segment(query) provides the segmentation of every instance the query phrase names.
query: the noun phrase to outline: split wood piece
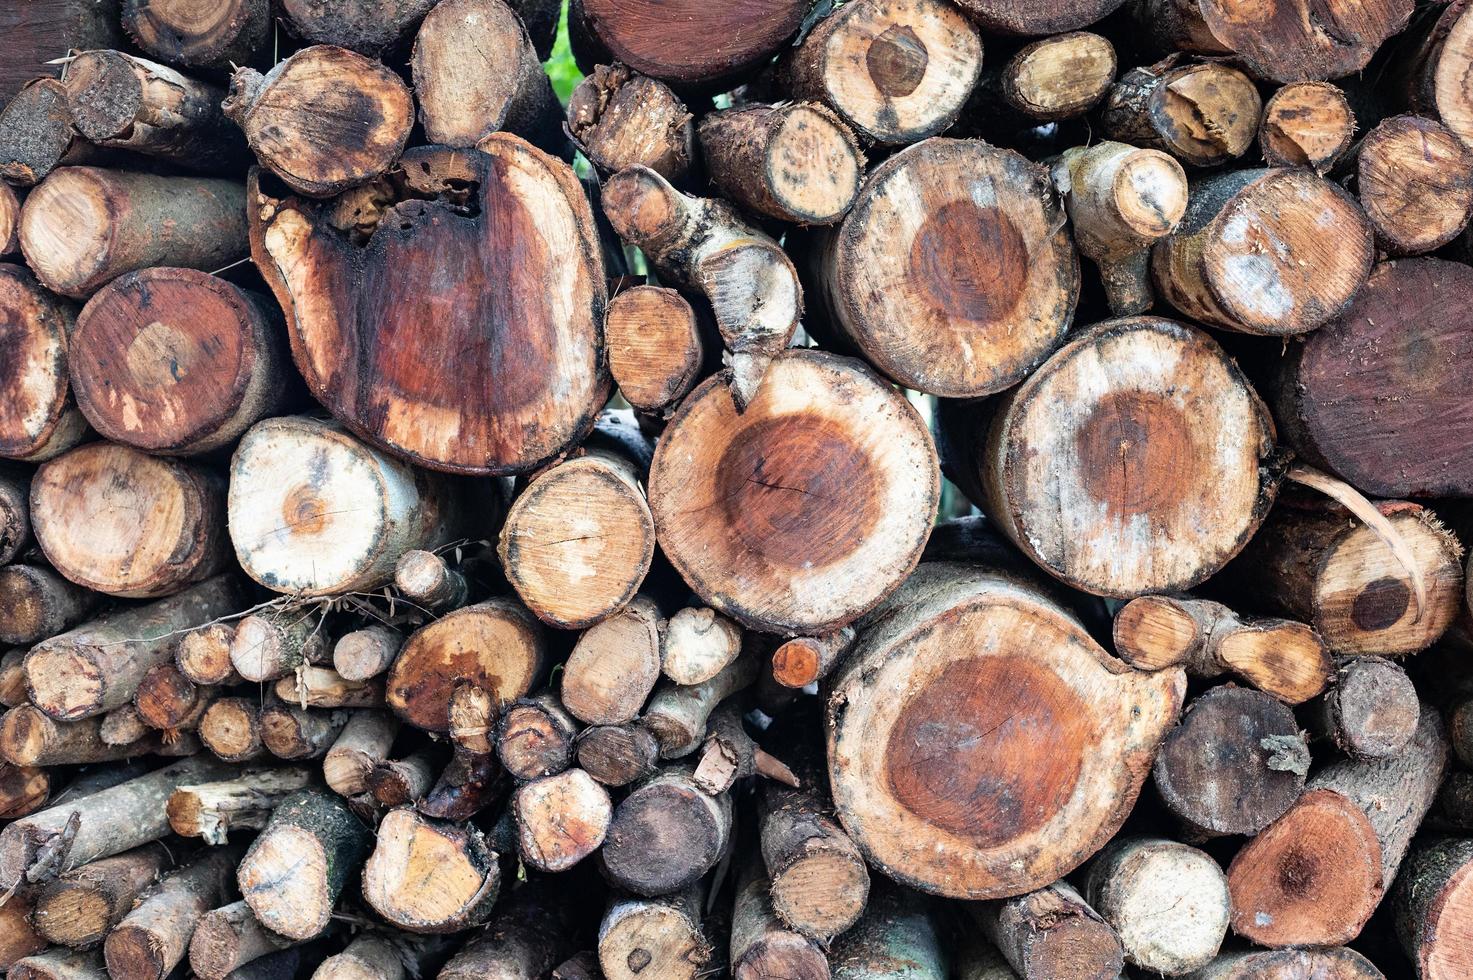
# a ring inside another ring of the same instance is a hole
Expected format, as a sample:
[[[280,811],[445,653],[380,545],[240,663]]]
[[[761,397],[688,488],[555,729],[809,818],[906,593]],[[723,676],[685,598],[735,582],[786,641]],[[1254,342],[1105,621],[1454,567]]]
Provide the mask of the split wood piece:
[[[1186,687],[1181,670],[1146,673],[1133,671],[1100,649],[1075,617],[1030,581],[975,567],[928,562],[874,616],[832,682],[827,702],[828,768],[839,818],[873,865],[903,883],[942,895],[978,899],[1005,897],[1042,887],[1074,869],[1115,833],[1135,802],[1159,743],[1178,717]],[[977,645],[977,635],[1002,637],[997,644]]]
[[[151,728],[144,723],[136,708],[131,702],[104,714],[97,728],[97,733],[104,744],[111,746],[130,746],[147,736]],[[74,725],[79,723],[65,723]]]
[[[1300,506],[1288,499],[1273,511],[1232,571],[1245,591],[1265,606],[1312,624],[1329,648],[1344,656],[1403,656],[1421,651],[1441,637],[1461,608],[1464,584],[1460,545],[1432,513],[1420,505],[1403,501],[1382,501],[1376,505],[1408,547],[1426,591],[1420,610],[1414,582],[1385,542],[1369,527],[1351,518],[1339,505]]]
[[[20,235],[22,251],[39,280],[58,293],[82,299],[121,274],[148,267],[169,266],[208,270],[229,266],[247,253],[244,188],[236,182],[213,178],[157,175],[86,167],[65,167],[55,171],[30,192],[22,209]]]
[[[951,477],[1021,550],[1051,574],[1083,592],[1118,598],[1189,588],[1220,570],[1256,532],[1278,488],[1274,428],[1269,412],[1235,362],[1205,332],[1169,319],[1137,317],[1110,320],[1076,334],[1026,381],[984,408],[943,404],[941,411]]]
[[[266,296],[241,290],[220,278],[188,268],[153,268],[123,275],[100,290],[86,304],[69,339],[74,391],[80,409],[95,429],[108,439],[164,455],[195,455],[230,445],[260,418],[277,414],[291,395],[291,386],[283,381],[290,368],[281,332],[281,316]]]
[[[449,481],[388,456],[346,434],[338,424],[301,416],[268,419],[253,426],[241,441],[232,460],[228,508],[231,536],[240,564],[253,579],[276,591],[307,596],[373,591],[390,581],[398,559],[408,550],[436,548],[454,538],[461,521],[459,499]]]
[[[387,760],[400,726],[398,719],[385,711],[360,711],[353,714],[325,754],[323,764],[324,779],[330,789],[351,800],[369,791],[369,780],[375,768]]]
[[[348,680],[363,681],[377,677],[388,670],[402,648],[405,638],[396,631],[387,627],[374,625],[347,633],[338,639],[333,648],[332,662],[337,673]]]
[[[1184,980],[1297,980],[1316,980],[1323,977],[1338,980],[1385,980],[1385,975],[1360,953],[1344,946],[1305,950],[1253,951],[1224,952],[1200,969],[1184,976]]]
[[[620,787],[628,785],[653,774],[659,764],[659,744],[648,728],[638,723],[595,725],[580,733],[577,740],[577,764],[605,786]]]
[[[21,960],[40,954],[51,948],[49,943],[35,931],[29,919],[33,896],[23,891],[12,895],[4,905],[0,905],[0,968],[9,971]],[[58,950],[54,955],[81,955],[69,950]],[[21,975],[19,971],[15,975]]]
[[[199,918],[189,946],[189,967],[198,976],[206,980],[225,980],[239,968],[256,960],[295,944],[293,940],[271,932],[259,922],[248,904],[243,900],[208,911]]]
[[[70,581],[105,594],[129,598],[154,598],[173,595],[220,572],[228,561],[229,540],[225,523],[226,484],[217,473],[192,463],[150,456],[131,447],[98,441],[76,448],[38,468],[31,485],[31,521],[36,540],[52,565]]]
[[[238,683],[241,679],[235,671],[229,655],[236,629],[234,622],[217,622],[208,624],[179,636],[174,655],[175,664],[184,675],[197,684],[208,686],[223,686]]]
[[[168,876],[126,915],[107,937],[104,952],[109,976],[114,980],[163,980],[185,959],[197,919],[229,897],[241,848],[221,847],[204,851],[186,867]]]
[[[458,825],[427,818],[404,806],[386,813],[377,831],[377,841],[363,871],[363,896],[376,912],[395,927],[416,933],[451,933],[478,926],[489,918],[502,884],[498,857],[481,832],[472,824]]]
[[[20,210],[24,192],[8,183],[0,183],[0,256],[12,255],[19,250],[18,230]]]
[[[779,59],[773,81],[774,95],[827,103],[859,136],[882,144],[907,145],[940,133],[954,124],[979,78],[984,47],[976,27],[951,4],[932,0],[861,0],[842,6],[818,22],[802,43]]]
[[[1258,135],[1259,147],[1266,162],[1272,167],[1308,167],[1321,174],[1328,172],[1351,146],[1356,127],[1356,118],[1343,90],[1329,82],[1296,82],[1279,87],[1266,103]]]
[[[543,621],[563,629],[590,627],[612,616],[631,602],[649,571],[655,547],[655,528],[643,487],[649,464],[649,446],[631,423],[621,426],[633,442],[623,446],[612,432],[605,439],[604,430],[619,423],[602,419],[581,455],[556,464],[536,475],[512,503],[500,533],[498,551],[506,576],[528,607]]]
[[[1382,758],[1398,754],[1414,737],[1420,714],[1417,692],[1406,672],[1397,664],[1379,657],[1357,657],[1339,663],[1330,688],[1314,707],[1309,720],[1314,731],[1341,751],[1360,758]],[[1456,725],[1451,716],[1448,720],[1450,732]]]
[[[1230,916],[1229,885],[1217,863],[1206,852],[1166,839],[1126,837],[1110,843],[1090,867],[1085,879],[1085,895],[1118,935],[1127,962],[1143,969],[1175,976],[1204,966],[1216,956],[1228,929]]]
[[[974,918],[991,941],[995,943],[1021,980],[1047,980],[1068,977],[1078,980],[1117,980],[1124,966],[1122,943],[1114,930],[1068,883],[1060,882],[1017,897],[970,907]]]
[[[691,111],[666,84],[638,73],[622,64],[598,65],[570,94],[567,111],[567,129],[579,148],[600,173],[610,174],[638,164],[651,168],[667,180],[678,183],[686,177],[695,158],[695,131]]]
[[[46,951],[20,960],[13,964],[6,976],[11,980],[104,980],[108,977],[101,952],[96,950],[84,951],[74,950],[63,947],[54,947]]]
[[[58,722],[31,705],[23,703],[0,715],[0,757],[16,766],[49,766],[103,762],[129,758],[158,751],[162,741],[162,733],[148,731],[140,722],[125,741],[109,741],[104,723],[109,716],[95,717],[73,722]]]
[[[622,725],[637,718],[660,677],[662,636],[666,623],[653,599],[637,595],[624,608],[588,629],[578,640],[561,673],[560,697],[563,705],[573,716],[590,725]]]
[[[409,976],[398,939],[391,934],[362,931],[341,952],[325,959],[312,975],[312,980],[404,980]]]
[[[1414,255],[1430,252],[1456,239],[1473,217],[1473,151],[1442,123],[1412,115],[1401,115],[1382,120],[1366,135],[1356,150],[1357,195],[1375,232],[1378,244],[1391,255]]]
[[[178,786],[231,777],[233,770],[212,758],[196,757],[186,759],[103,790],[69,799],[43,811],[10,823],[0,831],[0,889],[8,891],[23,884],[50,881],[64,870],[124,852],[162,838],[170,832],[164,805]]]
[[[734,980],[829,980],[830,972],[825,950],[814,940],[791,930],[774,914],[769,897],[769,882],[760,861],[748,860],[741,867],[737,881],[731,927],[730,966]]]
[[[933,444],[921,418],[905,398],[856,361],[817,351],[790,349],[774,360],[759,396],[742,411],[720,378],[709,380],[687,397],[659,442],[650,476],[650,499],[660,544],[667,557],[707,605],[755,629],[803,634],[828,632],[854,620],[895,588],[917,564],[936,509],[940,489]]]
[[[43,808],[51,794],[51,776],[46,768],[16,765],[6,762],[0,762],[0,819],[8,820],[26,816]]]
[[[63,77],[72,122],[80,134],[95,145],[140,153],[193,170],[220,172],[238,168],[245,158],[245,144],[239,131],[226,118],[219,107],[226,94],[221,87],[189,77],[168,66],[113,50],[94,50],[81,52],[69,62]]]
[[[275,196],[251,181],[252,249],[256,264],[286,311],[295,360],[313,395],[358,433],[416,463],[451,472],[499,475],[531,471],[558,457],[587,434],[610,391],[600,334],[607,299],[599,237],[590,205],[571,168],[510,134],[492,134],[474,151],[424,147],[408,151],[391,178],[338,202],[325,204]],[[443,371],[454,369],[458,384],[443,385]],[[521,244],[517,250],[504,247],[509,234]],[[424,313],[432,299],[437,314]]]
[[[450,695],[457,682],[468,682],[482,687],[498,707],[524,696],[541,680],[547,665],[546,637],[538,621],[527,609],[512,599],[496,598],[452,612],[410,635],[387,678],[386,704],[405,721],[431,732],[447,732],[450,728]]]
[[[323,661],[327,655],[327,638],[322,619],[314,607],[302,607],[266,611],[246,616],[238,621],[230,649],[231,664],[244,680],[258,683],[284,678],[308,664]]]
[[[1076,31],[1042,38],[1024,46],[1009,58],[997,76],[995,90],[1008,107],[1032,120],[1056,121],[1081,116],[1104,99],[1115,80],[1118,63],[1114,47],[1106,38],[1094,33]],[[973,96],[974,101],[990,80],[985,76]]]
[[[807,778],[801,791],[770,782],[760,788],[758,811],[761,853],[771,884],[771,901],[778,916],[796,931],[826,943],[856,923],[867,905],[871,878],[860,849],[831,815],[833,807]]]
[[[1304,169],[1242,170],[1206,177],[1192,185],[1186,214],[1178,231],[1155,247],[1152,259],[1153,279],[1163,298],[1186,315],[1207,324],[1244,333],[1277,336],[1310,332],[1343,312],[1369,275],[1374,257],[1373,230],[1358,204],[1344,190]],[[1256,244],[1269,239],[1280,244],[1266,253]]]
[[[72,304],[46,290],[23,265],[0,262],[0,313],[6,324],[7,361],[0,388],[6,396],[0,403],[0,457],[33,462],[53,459],[82,441],[89,432],[87,424],[71,397],[67,354],[76,314]],[[0,556],[14,557],[29,539],[29,503],[23,495],[30,480],[7,468],[0,486],[0,533],[5,541]]]
[[[1053,166],[1053,184],[1064,200],[1079,251],[1098,265],[1112,313],[1119,316],[1140,314],[1154,305],[1149,272],[1150,248],[1154,242],[1174,232],[1185,212],[1188,198],[1187,178],[1180,164],[1164,152],[1108,141],[1067,150]]]
[[[177,633],[235,612],[242,601],[237,581],[231,575],[221,575],[151,604],[120,609],[39,644],[30,651],[25,662],[28,689],[34,705],[57,720],[75,720],[94,716],[131,702],[145,673],[156,665],[170,662]],[[93,523],[91,541],[96,542],[100,524]]]
[[[709,114],[702,118],[698,129],[702,156],[708,176],[726,198],[757,215],[804,226],[833,224],[841,219],[857,197],[866,161],[853,132],[831,109],[819,102],[785,102],[775,105],[753,104]]]
[[[21,556],[32,540],[29,513],[29,489],[32,473],[20,466],[0,461],[0,564],[8,565]],[[0,265],[0,293],[3,293],[4,271],[12,267]],[[20,392],[11,390],[12,396],[18,396]]]
[[[704,975],[714,953],[703,927],[703,894],[700,886],[695,885],[660,899],[615,898],[605,913],[598,929],[598,961],[607,980],[638,980],[643,976],[656,976],[670,980],[697,980]]]
[[[1437,712],[1425,705],[1414,740],[1396,756],[1372,760],[1340,759],[1314,775],[1301,799],[1282,817],[1241,849],[1228,868],[1235,933],[1261,946],[1337,945],[1355,938],[1390,887],[1411,840],[1430,807],[1446,766],[1447,744]]]
[[[427,796],[436,780],[436,761],[434,755],[426,750],[399,759],[385,760],[375,765],[368,777],[369,791],[373,801],[383,808],[391,808],[413,804]]]
[[[836,668],[852,647],[856,634],[853,626],[845,626],[831,632],[815,636],[795,637],[786,641],[772,653],[772,676],[778,683],[787,688],[800,689],[825,677]]]
[[[653,0],[580,0],[581,20],[615,59],[646,75],[680,86],[699,86],[718,89],[729,88],[733,78],[777,52],[800,28],[809,10],[804,0],[747,0],[733,5],[712,5],[696,0],[679,0],[675,4]]]
[[[399,76],[379,62],[340,47],[319,45],[302,49],[277,64],[265,75],[250,67],[239,68],[231,78],[230,93],[222,105],[225,114],[239,125],[257,159],[293,190],[312,197],[330,197],[375,178],[390,168],[402,153],[414,121],[413,97]]]
[[[14,564],[0,567],[0,643],[30,645],[53,637],[82,623],[98,604],[99,596],[90,590],[74,584],[42,565]]]
[[[771,363],[792,341],[803,308],[802,289],[792,262],[775,240],[745,222],[731,205],[716,199],[691,197],[675,189],[666,179],[647,167],[637,166],[620,171],[603,184],[603,209],[615,231],[628,243],[643,251],[663,277],[703,293],[711,303],[718,329],[732,360],[727,381],[740,405],[750,406]]]
[[[844,346],[858,351],[887,377],[909,388],[955,399],[993,394],[1017,383],[1060,343],[1072,320],[1079,290],[1078,262],[1047,169],[1014,152],[974,140],[933,139],[897,152],[870,173],[851,212],[837,229],[822,233],[809,254],[815,282],[809,291],[826,307],[828,326]]]
[[[735,622],[709,608],[701,606],[680,609],[666,622],[661,651],[661,667],[665,676],[678,685],[696,685],[712,679],[741,655],[743,643],[743,630]]]
[[[1236,69],[1215,61],[1181,64],[1173,57],[1154,65],[1132,69],[1112,88],[1101,118],[1106,134],[1112,139],[1165,151],[1194,167],[1212,167],[1241,156],[1251,147],[1258,131],[1263,104],[1252,80]]]
[[[17,186],[30,187],[41,182],[60,165],[84,163],[98,156],[98,151],[79,136],[72,124],[66,90],[63,84],[55,78],[45,77],[28,81],[0,111],[0,178]]]
[[[1458,0],[1443,7],[1436,18],[1429,17],[1408,32],[1409,50],[1399,53],[1406,59],[1398,74],[1404,72],[1408,100],[1413,111],[1430,118],[1438,119],[1467,144],[1473,145],[1473,106],[1461,81],[1473,64],[1473,16],[1469,16],[1470,4],[1465,0]]]
[[[370,852],[370,834],[338,796],[311,789],[298,792],[280,803],[240,864],[237,875],[242,896],[262,925],[276,933],[301,942],[322,933],[328,926],[337,897]]]
[[[508,707],[502,715],[497,726],[496,751],[505,770],[517,780],[532,780],[562,772],[572,764],[575,739],[581,726],[562,705],[556,694],[548,691],[529,698],[520,699]]]
[[[197,728],[200,719],[213,699],[214,689],[200,687],[183,675],[171,660],[152,667],[140,681],[132,701],[141,721],[150,728],[162,730],[171,735]]]
[[[1450,980],[1467,975],[1473,968],[1473,952],[1466,943],[1470,871],[1473,866],[1473,841],[1462,839],[1439,839],[1420,844],[1407,858],[1392,896],[1397,934],[1406,953],[1416,965],[1418,977],[1428,980]]]
[[[1228,685],[1213,688],[1190,702],[1179,724],[1164,737],[1152,768],[1155,784],[1168,809],[1201,838],[1235,834],[1254,835],[1284,814],[1301,795],[1308,772],[1311,755],[1290,709],[1264,693]]]
[[[662,759],[682,758],[696,751],[706,737],[708,720],[721,702],[750,686],[755,680],[762,666],[761,658],[749,650],[706,681],[688,686],[663,682],[652,696],[641,717],[642,722],[654,735],[659,744]]]
[[[199,737],[207,749],[217,757],[226,762],[239,763],[259,758],[267,753],[261,738],[260,706],[254,701],[239,696],[218,699],[207,708],[198,725]]]
[[[348,681],[329,668],[302,665],[293,674],[280,678],[275,685],[275,693],[278,698],[303,708],[374,708],[384,706],[384,686],[379,680],[359,681]]]
[[[740,779],[760,774],[764,777],[797,788],[800,780],[789,767],[756,744],[743,727],[741,709],[729,701],[720,707],[712,716],[692,778],[703,791],[713,796],[727,791]]]
[[[603,845],[613,820],[613,804],[606,789],[581,769],[574,768],[529,782],[519,788],[513,798],[512,809],[516,823],[519,854],[526,864],[541,871],[560,872],[568,870]]]
[[[1117,655],[1138,669],[1157,670],[1179,664],[1195,677],[1214,678],[1230,672],[1273,697],[1295,706],[1323,692],[1334,669],[1328,645],[1310,626],[1290,620],[1244,617],[1215,601],[1148,594],[1130,601],[1115,615],[1113,637]]]
[[[41,889],[36,898],[32,913],[32,923],[43,937],[59,945],[85,949],[97,947],[132,908],[141,894],[153,884],[171,863],[167,850],[160,845],[150,844],[67,871]]]
[[[27,704],[28,698],[25,681],[23,662],[27,651],[23,649],[13,649],[0,656],[0,704],[7,708],[12,708]]]
[[[1343,477],[1368,494],[1388,497],[1473,495],[1473,394],[1457,382],[1454,366],[1473,350],[1473,319],[1466,312],[1473,300],[1473,272],[1460,263],[1422,258],[1379,264],[1346,313],[1289,350],[1272,391],[1283,434],[1302,457]],[[1387,390],[1396,390],[1398,398],[1386,400]]]
[[[470,589],[466,578],[441,555],[426,550],[411,550],[402,555],[395,567],[394,586],[410,601],[429,610],[440,610],[458,608],[467,604]]]
[[[571,918],[574,908],[569,896],[555,879],[543,878],[519,887],[507,901],[501,904],[487,927],[460,950],[441,970],[437,980],[539,980],[573,951]]]
[[[171,829],[180,836],[200,838],[207,844],[216,847],[226,844],[231,830],[259,830],[265,827],[274,809],[283,801],[312,783],[312,772],[302,767],[284,767],[274,769],[236,770],[227,781],[180,786],[173,791],[167,802],[166,812]],[[210,901],[207,907],[217,905],[218,898]]]
[[[829,955],[832,980],[945,980],[949,977],[950,955],[947,942],[943,942],[934,904],[926,897],[881,881],[875,890],[861,920],[832,944]]]
[[[292,761],[323,758],[333,745],[354,712],[340,710],[324,711],[306,710],[277,703],[266,706],[260,711],[260,739],[268,751],[277,758]]]
[[[221,69],[236,65],[255,64],[264,53],[271,35],[270,0],[218,0],[204,6],[192,0],[122,0],[121,26],[140,48],[167,63]]]
[[[426,142],[468,149],[493,132],[506,131],[522,137],[552,155],[572,158],[563,129],[563,112],[525,26],[515,12],[500,0],[441,0],[425,17],[416,35],[410,65]]]
[[[692,387],[715,366],[704,322],[687,299],[671,288],[642,285],[617,293],[610,301],[604,327],[611,372],[624,398],[638,411],[668,415]]]
[[[709,797],[695,785],[687,768],[675,767],[662,770],[633,789],[617,806],[599,857],[606,877],[617,886],[646,897],[665,895],[686,888],[715,866],[728,847],[732,829],[732,803],[729,796]]]

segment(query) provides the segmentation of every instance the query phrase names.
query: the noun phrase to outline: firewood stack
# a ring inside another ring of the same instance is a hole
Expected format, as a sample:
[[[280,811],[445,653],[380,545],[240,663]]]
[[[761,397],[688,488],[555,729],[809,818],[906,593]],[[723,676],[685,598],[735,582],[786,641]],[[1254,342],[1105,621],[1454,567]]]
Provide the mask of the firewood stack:
[[[1473,544],[1473,1],[1134,0],[530,0],[32,0],[0,4],[0,968],[15,980],[406,980],[696,980],[1048,980],[1473,977],[1473,611],[1464,548]],[[584,77],[559,93],[545,67],[556,43]]]

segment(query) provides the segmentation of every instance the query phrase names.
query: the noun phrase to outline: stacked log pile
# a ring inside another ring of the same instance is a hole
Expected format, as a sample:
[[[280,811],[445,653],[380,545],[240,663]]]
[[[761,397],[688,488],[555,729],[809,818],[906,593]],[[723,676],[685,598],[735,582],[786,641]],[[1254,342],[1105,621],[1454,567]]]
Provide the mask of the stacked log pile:
[[[215,0],[35,0],[0,6],[0,970],[15,980],[405,980],[697,980],[1107,980],[1151,976],[1466,980],[1473,962],[1473,426],[1473,2],[1247,0]],[[584,77],[559,93],[543,63],[564,36]]]

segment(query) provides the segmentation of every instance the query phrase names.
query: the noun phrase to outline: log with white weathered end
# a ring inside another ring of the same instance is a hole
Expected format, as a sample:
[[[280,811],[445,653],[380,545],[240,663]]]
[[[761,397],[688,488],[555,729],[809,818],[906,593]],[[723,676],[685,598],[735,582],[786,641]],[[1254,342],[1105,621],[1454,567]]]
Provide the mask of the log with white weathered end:
[[[430,611],[456,609],[468,603],[470,588],[468,581],[443,555],[423,550],[411,550],[402,555],[396,564],[394,576],[394,586],[406,599]]]
[[[332,660],[334,669],[345,679],[359,681],[372,679],[387,671],[402,648],[404,637],[393,629],[379,625],[372,625],[344,634],[333,646]]]
[[[666,623],[661,650],[661,668],[666,677],[679,685],[699,684],[709,680],[740,656],[743,643],[743,632],[740,626],[728,618],[707,607],[693,606],[676,611]]]
[[[376,766],[386,761],[400,727],[398,719],[386,711],[361,711],[355,713],[342,729],[324,756],[322,769],[325,781],[329,788],[350,800],[369,791],[369,780]]]
[[[703,889],[697,884],[662,898],[613,898],[598,928],[598,961],[607,980],[637,980],[649,970],[658,971],[651,974],[672,980],[696,980],[713,957],[713,950],[703,927]]]
[[[230,648],[230,658],[235,671],[245,680],[255,682],[271,681],[286,677],[294,671],[311,663],[319,662],[327,656],[327,638],[323,630],[322,617],[311,607],[297,609],[272,609],[246,616],[238,621]]]
[[[324,960],[312,975],[313,980],[403,980],[408,974],[401,946],[391,934],[365,930],[357,935],[342,951]]]
[[[342,708],[376,708],[384,705],[384,688],[380,680],[350,681],[328,668],[304,665],[296,669],[292,674],[281,678],[275,683],[274,692],[279,699],[303,708],[331,709]]]

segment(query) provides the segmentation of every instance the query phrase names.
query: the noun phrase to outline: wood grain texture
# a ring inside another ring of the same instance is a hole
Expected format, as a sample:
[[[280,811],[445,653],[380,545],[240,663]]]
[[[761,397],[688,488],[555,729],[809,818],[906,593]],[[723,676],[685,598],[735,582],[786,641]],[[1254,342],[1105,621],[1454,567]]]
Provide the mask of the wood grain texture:
[[[0,457],[36,462],[51,459],[76,445],[88,434],[87,424],[71,397],[68,364],[69,337],[75,322],[75,306],[44,288],[30,271],[20,264],[0,263],[0,392]]]
[[[746,69],[776,51],[799,27],[808,8],[802,0],[741,0],[715,6],[698,0],[676,0],[667,3],[654,0],[581,0],[582,18],[614,58],[653,78],[683,84],[716,83]],[[717,46],[709,43],[714,37],[722,40]]]

